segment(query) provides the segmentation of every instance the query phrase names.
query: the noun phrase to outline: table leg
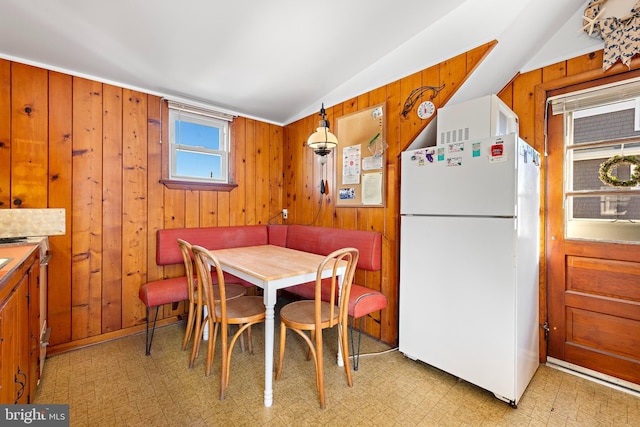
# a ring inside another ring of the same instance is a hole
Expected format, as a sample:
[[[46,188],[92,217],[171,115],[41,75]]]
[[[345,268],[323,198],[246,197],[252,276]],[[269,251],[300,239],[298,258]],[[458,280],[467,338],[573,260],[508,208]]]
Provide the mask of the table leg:
[[[274,321],[276,297],[276,290],[271,290],[267,288],[264,291],[264,301],[266,310],[265,327],[265,380],[264,403],[264,407],[271,407],[273,402],[273,386],[272,388],[273,376],[274,348]]]

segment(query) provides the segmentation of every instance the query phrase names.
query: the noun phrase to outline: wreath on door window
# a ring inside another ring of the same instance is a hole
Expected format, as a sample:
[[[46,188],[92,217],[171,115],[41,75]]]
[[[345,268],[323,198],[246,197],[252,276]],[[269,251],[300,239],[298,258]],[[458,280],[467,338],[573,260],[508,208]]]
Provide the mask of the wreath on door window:
[[[630,61],[636,54],[640,53],[640,0],[634,5],[629,14],[623,17],[603,17],[607,0],[591,0],[588,4],[584,12],[582,30],[586,32],[589,36],[602,38],[605,41],[603,63],[603,70],[607,70],[619,60],[630,69]]]
[[[633,156],[619,156],[617,155],[610,158],[601,164],[599,168],[599,178],[605,185],[616,187],[632,187],[637,186],[640,182],[640,160]],[[612,169],[620,165],[626,165],[635,166],[635,167],[628,180],[622,180],[612,174]]]

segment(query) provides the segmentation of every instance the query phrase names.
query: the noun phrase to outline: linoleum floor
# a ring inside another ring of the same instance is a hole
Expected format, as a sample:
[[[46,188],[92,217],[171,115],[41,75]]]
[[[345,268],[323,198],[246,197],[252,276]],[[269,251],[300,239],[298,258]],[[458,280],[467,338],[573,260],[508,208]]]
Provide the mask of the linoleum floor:
[[[306,362],[303,340],[291,333],[288,338],[282,379],[274,382],[274,404],[269,409],[263,406],[263,362],[264,358],[263,325],[254,326],[253,338],[255,354],[251,355],[236,346],[232,359],[230,382],[224,402],[219,400],[220,349],[218,349],[210,377],[204,377],[205,350],[201,352],[193,369],[187,368],[189,352],[180,350],[185,324],[181,323],[157,329],[150,357],[144,354],[145,337],[144,333],[54,356],[47,359],[35,402],[44,404],[69,403],[71,426],[404,426],[640,426],[640,399],[636,396],[542,365],[537,372],[515,410],[486,391],[425,364],[408,359],[397,351],[361,358],[359,370],[353,372],[353,389],[347,386],[344,370],[335,363],[337,340],[335,331],[325,332],[325,386],[327,405],[326,410],[320,410],[314,380],[313,361]],[[363,337],[363,353],[382,352],[390,348],[368,337]],[[276,354],[278,333],[276,326]]]

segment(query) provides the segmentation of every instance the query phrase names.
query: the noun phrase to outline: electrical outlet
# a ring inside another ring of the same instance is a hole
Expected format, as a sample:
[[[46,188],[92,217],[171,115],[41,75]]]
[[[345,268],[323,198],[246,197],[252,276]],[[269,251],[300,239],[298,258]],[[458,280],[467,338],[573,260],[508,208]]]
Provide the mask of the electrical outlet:
[[[288,217],[288,210],[286,209],[282,209],[282,214],[284,220],[285,218],[285,221]]]

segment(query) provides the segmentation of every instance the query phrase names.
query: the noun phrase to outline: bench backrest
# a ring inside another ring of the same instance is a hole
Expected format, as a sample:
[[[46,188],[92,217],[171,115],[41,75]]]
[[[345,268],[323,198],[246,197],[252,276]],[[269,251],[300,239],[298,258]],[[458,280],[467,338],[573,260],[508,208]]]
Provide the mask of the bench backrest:
[[[157,231],[156,261],[157,265],[163,265],[182,264],[183,260],[181,252],[177,242],[178,237],[194,245],[202,246],[208,249],[219,249],[249,246],[264,245],[268,244],[267,225],[249,225],[247,226],[211,227],[167,229]]]
[[[268,228],[268,239],[270,245],[275,245],[283,247],[286,247],[286,242],[287,234],[289,226],[287,225],[272,224],[267,226]]]
[[[372,271],[377,271],[381,269],[382,238],[381,233],[372,231],[340,229],[335,228],[299,225],[289,225],[286,237],[286,245],[288,248],[315,253],[321,255],[327,255],[335,250],[345,247],[356,247],[359,251],[359,259],[357,268]]]

